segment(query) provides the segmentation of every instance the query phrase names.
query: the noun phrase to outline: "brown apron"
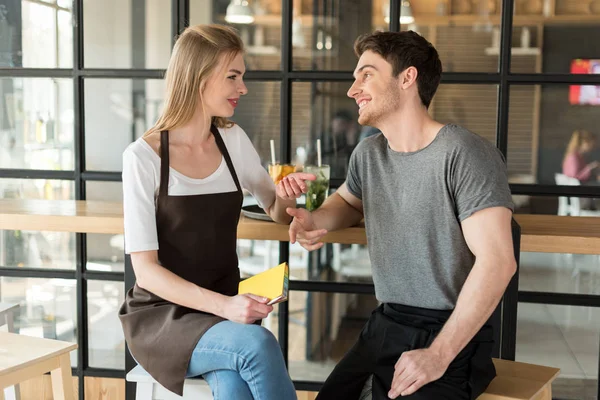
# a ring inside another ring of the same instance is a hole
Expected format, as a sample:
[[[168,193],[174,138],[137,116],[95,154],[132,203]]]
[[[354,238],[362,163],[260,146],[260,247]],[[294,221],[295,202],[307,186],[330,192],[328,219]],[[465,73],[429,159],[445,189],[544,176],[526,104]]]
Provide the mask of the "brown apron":
[[[211,126],[211,131],[224,158],[237,188],[235,192],[180,196],[168,196],[169,166],[168,131],[161,132],[161,175],[156,214],[159,247],[158,258],[161,265],[186,280],[206,289],[230,296],[237,295],[240,276],[236,248],[237,225],[243,200],[242,190],[227,149],[219,132],[215,126]],[[170,391],[182,396],[185,376],[192,353],[202,335],[224,318],[171,303],[142,288],[136,284],[127,293],[119,315],[131,353],[140,365],[157,381]]]

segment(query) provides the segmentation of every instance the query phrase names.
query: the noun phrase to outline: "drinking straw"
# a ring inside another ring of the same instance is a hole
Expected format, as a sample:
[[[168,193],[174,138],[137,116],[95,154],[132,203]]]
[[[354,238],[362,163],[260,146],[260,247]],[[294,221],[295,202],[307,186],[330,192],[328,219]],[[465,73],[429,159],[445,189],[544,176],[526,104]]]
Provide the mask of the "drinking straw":
[[[321,167],[321,143],[320,139],[317,139],[317,163],[318,167]]]
[[[270,144],[271,156],[273,166],[275,163],[276,165],[275,148],[275,144],[273,139],[270,140]]]

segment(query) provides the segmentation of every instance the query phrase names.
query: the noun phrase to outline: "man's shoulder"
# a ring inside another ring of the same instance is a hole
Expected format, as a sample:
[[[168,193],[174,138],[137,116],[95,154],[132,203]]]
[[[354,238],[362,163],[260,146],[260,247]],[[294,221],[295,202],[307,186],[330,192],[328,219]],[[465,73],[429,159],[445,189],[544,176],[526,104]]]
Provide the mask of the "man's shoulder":
[[[372,152],[376,152],[380,151],[385,148],[386,142],[385,138],[381,132],[370,136],[369,136],[361,140],[357,145],[354,151],[357,155],[365,155]]]
[[[495,145],[487,139],[480,135],[462,126],[453,124],[449,124],[444,127],[444,131],[442,141],[444,143],[446,150],[455,155],[470,155],[475,156],[478,154],[484,155],[499,154],[499,151]]]

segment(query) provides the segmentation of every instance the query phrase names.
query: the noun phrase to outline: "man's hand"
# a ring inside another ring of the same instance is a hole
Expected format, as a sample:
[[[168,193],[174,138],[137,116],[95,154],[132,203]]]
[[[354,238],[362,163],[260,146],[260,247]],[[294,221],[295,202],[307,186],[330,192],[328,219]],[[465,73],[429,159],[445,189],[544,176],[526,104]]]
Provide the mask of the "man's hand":
[[[310,251],[321,248],[323,244],[320,240],[328,231],[324,229],[317,229],[311,213],[305,209],[299,208],[287,208],[286,210],[288,214],[294,217],[290,226],[289,231],[290,241],[292,244],[298,241],[302,247]]]
[[[409,351],[403,353],[395,365],[395,370],[391,388],[388,394],[389,399],[394,399],[399,396],[407,396],[414,393],[423,386],[442,377],[449,365],[444,362],[441,356],[430,349],[418,349]]]
[[[307,186],[305,181],[313,181],[317,178],[314,174],[302,173],[291,173],[283,178],[276,186],[276,193],[279,198],[286,200],[294,200],[300,197],[302,194],[307,192]]]

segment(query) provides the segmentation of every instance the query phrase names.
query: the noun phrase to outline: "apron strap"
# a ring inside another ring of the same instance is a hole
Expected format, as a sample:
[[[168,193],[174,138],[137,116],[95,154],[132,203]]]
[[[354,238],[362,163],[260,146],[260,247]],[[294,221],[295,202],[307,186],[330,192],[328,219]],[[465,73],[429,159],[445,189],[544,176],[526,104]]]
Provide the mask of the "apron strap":
[[[226,161],[228,167],[236,186],[238,191],[242,191],[238,178],[228,151],[220,134],[220,133],[214,124],[211,124],[211,131],[215,138],[218,147]]]
[[[169,173],[169,144],[168,131],[161,131],[161,135],[160,139],[161,143],[160,145],[161,171],[159,191],[159,197],[167,197],[168,193]]]

